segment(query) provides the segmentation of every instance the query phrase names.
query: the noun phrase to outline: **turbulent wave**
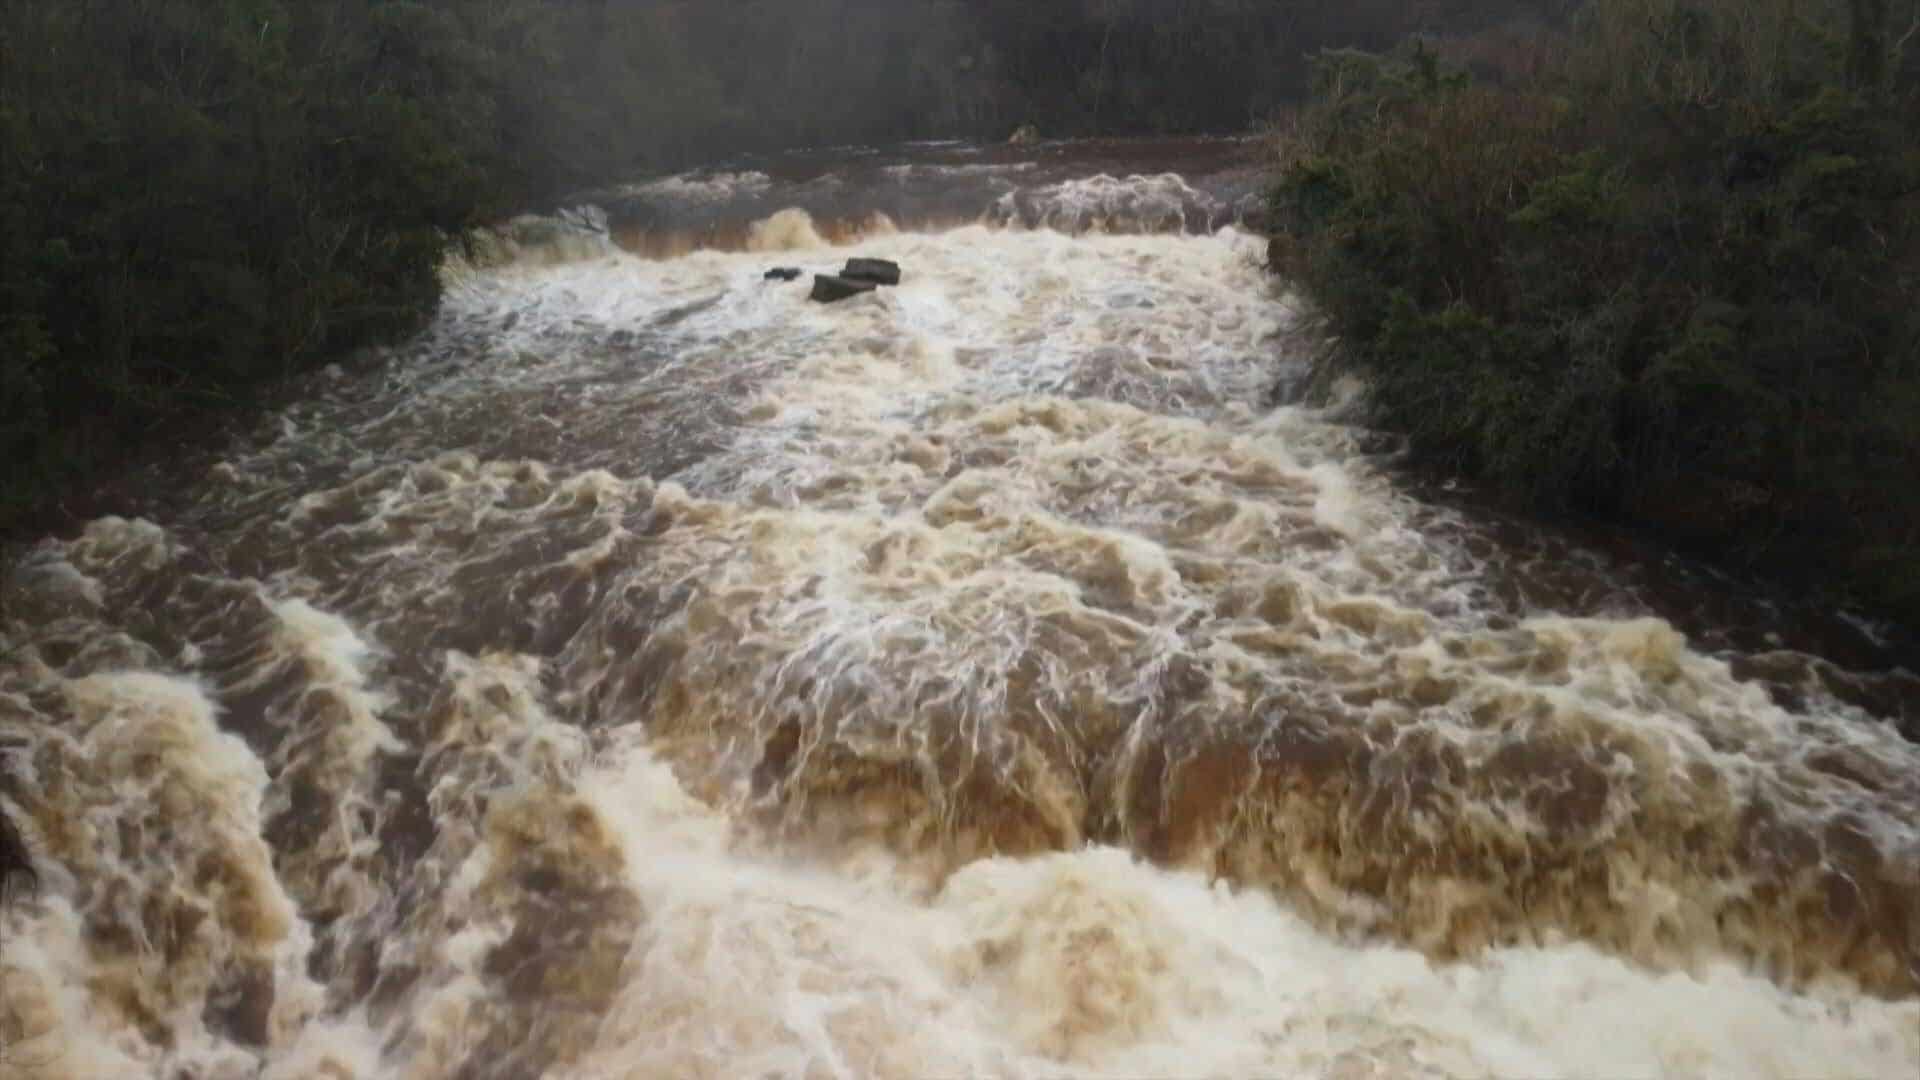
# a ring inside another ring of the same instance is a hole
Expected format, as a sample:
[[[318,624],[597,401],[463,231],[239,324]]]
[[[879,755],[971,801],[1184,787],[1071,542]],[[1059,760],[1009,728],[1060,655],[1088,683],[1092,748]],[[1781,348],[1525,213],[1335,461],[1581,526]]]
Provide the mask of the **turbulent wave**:
[[[601,258],[613,254],[617,250],[610,236],[610,226],[604,209],[591,204],[564,210],[553,216],[523,215],[493,229],[481,230],[468,239],[466,249],[455,258],[456,265],[488,268],[514,264],[555,265]]]
[[[729,171],[697,171],[584,196],[607,209],[611,237],[627,252],[650,258],[677,258],[699,250],[766,251],[858,243],[896,231],[933,232],[978,224],[1069,232],[1210,234],[1221,228],[1259,218],[1264,168],[1258,142],[1226,140],[1163,140],[1055,144],[1040,151],[953,144],[857,156],[791,156]],[[804,242],[791,242],[798,214],[807,218]]]
[[[1009,192],[998,199],[989,215],[994,222],[1034,228],[1049,228],[1076,234],[1091,231],[1114,232],[1204,232],[1235,223],[1240,207],[1226,205],[1191,186],[1180,174],[1168,173],[1154,176],[1136,175],[1120,179],[1106,174]]]
[[[1374,464],[1366,437],[1317,411],[1263,405],[1287,320],[1244,233],[1111,226],[1144,189],[1185,200],[1179,176],[1133,187],[1082,177],[1032,189],[1056,210],[943,231],[867,232],[860,251],[903,263],[903,285],[826,308],[762,276],[768,251],[821,267],[843,255],[807,212],[761,214],[742,253],[702,250],[662,262],[618,252],[463,268],[437,326],[370,372],[332,377],[193,487],[166,521],[106,519],[17,555],[0,590],[0,808],[24,832],[42,880],[0,916],[0,1071],[23,1076],[1302,1076],[1905,1075],[1920,1065],[1920,753],[1873,704],[1885,680],[1775,645],[1755,651],[1692,642],[1595,557],[1524,558],[1496,525],[1412,499]],[[779,185],[768,175],[712,178],[698,197],[726,205]]]

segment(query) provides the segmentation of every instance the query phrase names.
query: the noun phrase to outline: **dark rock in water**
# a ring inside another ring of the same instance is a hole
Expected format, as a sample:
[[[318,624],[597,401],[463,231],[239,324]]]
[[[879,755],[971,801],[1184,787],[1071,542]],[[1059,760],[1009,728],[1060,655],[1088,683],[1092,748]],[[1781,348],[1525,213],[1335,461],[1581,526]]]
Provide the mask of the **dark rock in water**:
[[[787,282],[795,281],[801,276],[802,272],[799,268],[782,267],[770,269],[766,272],[763,279],[768,281],[777,280]]]
[[[873,282],[878,285],[897,286],[901,279],[901,270],[897,263],[887,260],[863,258],[853,258],[848,260],[840,276],[849,280]]]
[[[816,275],[810,299],[817,302],[828,303],[836,302],[857,295],[874,291],[878,283],[865,280],[854,280],[842,276],[828,275]]]

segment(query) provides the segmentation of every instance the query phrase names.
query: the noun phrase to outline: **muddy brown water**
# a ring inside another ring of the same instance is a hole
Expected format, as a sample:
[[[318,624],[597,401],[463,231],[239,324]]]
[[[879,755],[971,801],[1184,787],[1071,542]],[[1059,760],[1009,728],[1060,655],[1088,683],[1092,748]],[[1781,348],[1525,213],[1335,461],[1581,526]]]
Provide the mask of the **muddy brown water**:
[[[1394,457],[1335,410],[1270,404],[1275,374],[1300,363],[1295,302],[1260,267],[1258,142],[1185,140],[999,147],[946,144],[794,155],[625,185],[550,217],[512,222],[450,268],[446,309],[416,341],[312,376],[279,408],[210,450],[164,458],[100,499],[85,523],[7,554],[0,633],[0,806],[21,826],[41,876],[0,925],[0,1073],[27,1076],[238,1076],[1907,1075],[1920,1065],[1920,770],[1911,643],[1893,630],[1708,571],[1632,538],[1542,527],[1397,479]],[[828,308],[761,274],[773,264],[826,273],[852,253],[900,261],[903,284]]]

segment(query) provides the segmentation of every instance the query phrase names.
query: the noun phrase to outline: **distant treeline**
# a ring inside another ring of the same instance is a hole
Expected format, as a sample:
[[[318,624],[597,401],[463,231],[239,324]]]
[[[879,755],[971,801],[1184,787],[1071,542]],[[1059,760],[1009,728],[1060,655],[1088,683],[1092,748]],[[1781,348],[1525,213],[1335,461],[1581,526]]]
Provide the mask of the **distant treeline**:
[[[1265,0],[86,0],[10,0],[0,7],[0,462],[0,532],[89,464],[112,463],[122,438],[166,417],[241,400],[263,381],[353,346],[406,333],[434,309],[442,252],[467,227],[576,187],[747,151],[953,135],[1000,137],[1029,123],[1048,136],[1247,129],[1306,91],[1308,54],[1328,45],[1384,46],[1406,33],[1552,18],[1561,5],[1547,0]]]
[[[1274,198],[1276,267],[1302,283],[1337,341],[1339,360],[1368,374],[1378,421],[1411,435],[1418,459],[1527,506],[1625,518],[1711,554],[1793,570],[1920,626],[1920,53],[1920,3],[1915,0],[1595,0],[1563,32],[1499,33],[1381,53],[1330,52],[1316,59],[1317,103],[1285,140],[1286,166]]]

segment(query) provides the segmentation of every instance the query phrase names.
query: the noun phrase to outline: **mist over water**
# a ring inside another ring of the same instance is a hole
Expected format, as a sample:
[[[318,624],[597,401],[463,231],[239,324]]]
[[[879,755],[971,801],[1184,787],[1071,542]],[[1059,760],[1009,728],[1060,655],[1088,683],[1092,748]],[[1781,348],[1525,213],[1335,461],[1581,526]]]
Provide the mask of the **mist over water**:
[[[0,1075],[221,1077],[1082,1076],[1911,1076],[1920,1058],[1920,748],[1903,737],[1915,681],[1868,639],[1819,655],[1825,631],[1728,583],[1686,578],[1408,491],[1338,412],[1268,403],[1296,318],[1244,230],[1257,164],[1245,143],[982,149],[957,144],[755,163],[639,184],[562,217],[517,221],[452,268],[446,309],[424,336],[378,361],[331,373],[193,482],[152,492],[147,508],[11,554],[0,598],[0,807],[25,830],[43,880],[0,918]],[[761,275],[777,262],[826,273],[852,252],[900,261],[903,285],[828,307]]]

